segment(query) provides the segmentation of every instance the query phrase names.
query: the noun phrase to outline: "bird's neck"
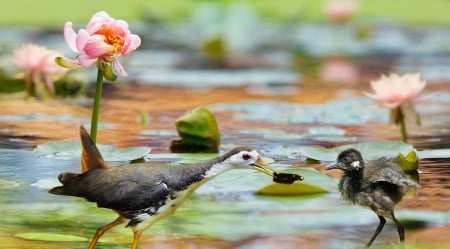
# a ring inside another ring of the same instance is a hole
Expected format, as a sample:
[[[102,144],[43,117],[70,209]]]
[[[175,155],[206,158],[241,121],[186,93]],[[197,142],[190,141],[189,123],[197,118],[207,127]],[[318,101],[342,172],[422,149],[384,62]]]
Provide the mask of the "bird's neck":
[[[363,170],[358,170],[360,171],[345,172],[339,183],[339,189],[344,199],[352,203],[356,203],[357,199],[357,195],[362,191],[363,187]]]
[[[218,175],[234,168],[233,165],[231,165],[229,161],[230,156],[230,152],[216,158],[210,160],[199,165],[199,166],[202,170],[202,174],[205,180],[214,178],[214,177]]]
[[[229,164],[226,162],[219,162],[205,168],[204,177],[206,179],[211,179],[220,174],[230,170],[234,168]]]
[[[189,167],[183,166],[185,170],[182,175],[182,178],[177,181],[178,189],[187,189],[186,195],[190,195],[193,192],[199,187],[205,183],[211,180],[216,176],[233,168],[228,164],[220,162],[211,165],[207,164],[199,165],[196,167]]]

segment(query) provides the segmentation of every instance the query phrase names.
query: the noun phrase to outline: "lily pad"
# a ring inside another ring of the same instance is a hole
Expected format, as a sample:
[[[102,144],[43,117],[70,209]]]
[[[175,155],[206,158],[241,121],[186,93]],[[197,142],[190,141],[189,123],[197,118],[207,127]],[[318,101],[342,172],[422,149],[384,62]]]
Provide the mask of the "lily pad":
[[[387,117],[385,108],[379,107],[374,107],[372,101],[366,98],[351,98],[353,99],[334,100],[321,104],[295,104],[283,102],[265,101],[259,101],[219,104],[211,106],[212,110],[218,112],[231,111],[237,113],[232,117],[237,120],[241,120],[262,121],[272,123],[307,124],[317,124],[318,119],[323,125],[360,125],[370,121],[383,122],[387,122]]]
[[[301,183],[295,182],[297,183],[289,184],[282,184],[276,183],[268,185],[257,191],[256,193],[260,195],[276,195],[280,196],[293,195],[300,195],[327,193],[327,190],[317,186],[305,183]]]
[[[184,115],[176,120],[175,125],[178,133],[181,138],[180,140],[174,140],[171,142],[170,149],[171,152],[190,152],[188,153],[197,152],[218,152],[220,141],[220,134],[215,117],[211,111],[204,107],[200,107],[189,111]]]
[[[19,186],[21,185],[17,182],[9,180],[0,179],[0,191],[1,189],[5,189],[14,188]]]
[[[304,136],[296,134],[285,132],[287,131],[276,129],[269,129],[259,128],[257,129],[244,129],[239,131],[239,134],[252,135],[260,135],[264,138],[269,139],[292,140],[297,139],[302,139]]]
[[[416,151],[416,149],[411,145],[404,143],[399,142],[381,141],[371,141],[367,142],[353,144],[349,144],[337,147],[331,148],[326,148],[319,146],[308,146],[300,148],[300,152],[305,155],[309,158],[322,161],[333,161],[337,159],[338,154],[344,150],[349,148],[353,148],[361,152],[365,160],[373,160],[377,159],[381,157],[396,157],[398,153],[407,154],[412,151]]]
[[[22,113],[24,114],[12,115],[2,115],[0,118],[0,122],[19,122],[40,121],[49,121],[68,122],[72,122],[79,121],[79,119],[75,117],[68,115],[51,115],[36,113]]]
[[[19,233],[15,234],[16,237],[29,240],[44,241],[65,242],[83,242],[88,241],[88,239],[80,236],[69,235],[52,233]]]
[[[420,158],[428,158],[426,159],[435,158],[450,158],[450,149],[435,149],[431,150],[427,150],[419,151],[417,152]]]
[[[81,141],[57,141],[55,142],[51,142],[39,145],[33,151],[43,156],[51,158],[64,159],[73,159],[80,158],[81,154]],[[121,149],[115,149],[112,145],[108,145],[98,144],[97,146],[105,161],[130,161],[145,157],[149,152],[150,154],[151,148],[143,146],[138,146],[128,147]]]
[[[340,142],[351,141],[355,139],[352,137],[346,137],[346,132],[344,129],[340,129],[332,126],[324,126],[322,127],[313,127],[308,129],[305,135],[306,138],[309,138],[318,141]]]
[[[217,36],[203,42],[202,46],[201,47],[202,54],[207,58],[211,60],[216,60],[220,61],[224,59],[226,55],[225,42],[222,36]]]
[[[280,196],[293,195],[305,195],[325,193],[335,189],[336,185],[334,179],[313,169],[295,168],[297,169],[293,169],[283,170],[282,173],[288,173],[300,175],[304,177],[304,180],[301,182],[296,182],[292,184],[287,185],[285,184],[271,183],[259,189],[256,193],[260,195],[276,195]]]
[[[419,166],[419,159],[416,152],[415,151],[411,151],[405,156],[401,153],[399,153],[398,158],[398,163],[403,170],[406,171],[414,171],[418,170]]]
[[[346,130],[331,126],[325,126],[321,127],[314,127],[310,128],[307,130],[307,134],[311,136],[345,136],[346,134]]]
[[[139,133],[140,136],[165,136],[174,137],[178,135],[176,131],[172,130],[166,130],[162,129],[160,130],[144,130],[140,132]]]

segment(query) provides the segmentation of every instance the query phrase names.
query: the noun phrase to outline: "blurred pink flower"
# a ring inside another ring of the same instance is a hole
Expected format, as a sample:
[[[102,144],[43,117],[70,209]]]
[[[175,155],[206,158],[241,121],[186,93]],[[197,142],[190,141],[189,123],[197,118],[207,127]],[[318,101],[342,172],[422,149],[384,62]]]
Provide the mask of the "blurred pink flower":
[[[363,93],[367,96],[378,101],[383,105],[389,108],[394,108],[407,103],[411,103],[425,87],[426,82],[421,80],[419,74],[406,74],[401,76],[393,73],[388,76],[383,76],[379,79],[371,82],[371,86],[375,93]]]
[[[64,37],[70,49],[80,54],[73,63],[80,65],[84,67],[89,67],[96,62],[110,64],[112,64],[114,72],[122,76],[126,76],[127,74],[120,62],[116,58],[127,55],[140,46],[141,40],[139,36],[131,33],[126,21],[113,19],[106,12],[102,11],[95,14],[88,23],[85,29],[80,29],[77,34],[72,27],[72,22],[66,22],[64,29]]]
[[[63,68],[56,64],[55,58],[61,56],[59,52],[52,50],[50,50],[45,47],[32,44],[28,43],[21,46],[13,50],[14,56],[13,63],[20,68],[25,69],[25,76],[27,80],[28,91],[32,84],[36,84],[44,82],[48,90],[52,93],[54,93],[54,88],[53,81],[58,79],[64,75],[69,69]]]
[[[329,20],[335,23],[343,23],[347,21],[354,13],[357,9],[357,5],[356,2],[349,0],[332,0],[327,2],[326,2],[324,6],[323,5],[323,10],[325,13]]]
[[[359,78],[359,74],[358,70],[354,64],[347,60],[339,57],[333,58],[327,58],[319,68],[318,75],[321,80],[325,82],[337,83],[350,84],[354,84],[358,82]]]

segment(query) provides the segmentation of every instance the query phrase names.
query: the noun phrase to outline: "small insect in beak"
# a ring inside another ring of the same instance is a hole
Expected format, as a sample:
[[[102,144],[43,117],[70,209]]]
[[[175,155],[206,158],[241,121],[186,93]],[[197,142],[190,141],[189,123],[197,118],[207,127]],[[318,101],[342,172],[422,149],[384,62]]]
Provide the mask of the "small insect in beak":
[[[287,184],[291,184],[295,182],[296,181],[301,181],[305,178],[304,177],[296,174],[286,173],[279,173],[277,172],[264,162],[261,157],[258,157],[258,158],[255,163],[252,164],[253,168],[272,177],[274,182],[278,183]]]

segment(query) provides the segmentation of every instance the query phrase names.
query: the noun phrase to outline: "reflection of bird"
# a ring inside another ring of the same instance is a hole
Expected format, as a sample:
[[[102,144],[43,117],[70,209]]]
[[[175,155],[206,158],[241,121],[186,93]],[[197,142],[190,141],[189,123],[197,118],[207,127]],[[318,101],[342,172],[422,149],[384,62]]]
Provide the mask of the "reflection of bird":
[[[101,236],[108,230],[117,225],[127,222],[127,227],[132,227],[134,234],[132,249],[137,248],[138,241],[143,230],[162,218],[171,214],[200,186],[217,175],[233,168],[252,168],[263,172],[273,177],[275,172],[265,164],[257,152],[248,148],[240,147],[214,159],[199,164],[170,166],[166,165],[151,166],[144,163],[112,167],[107,166],[98,150],[85,129],[81,127],[81,138],[83,146],[83,174],[63,173],[58,177],[63,186],[53,188],[49,192],[53,194],[83,197],[92,202],[96,202],[98,207],[112,209],[118,213],[119,217],[112,222],[98,229],[88,248],[93,249]]]
[[[397,164],[385,158],[381,158],[372,162],[365,164],[359,151],[352,149],[347,149],[339,154],[336,162],[326,166],[325,170],[334,169],[340,169],[344,171],[338,187],[344,199],[350,202],[350,203],[368,207],[376,213],[380,221],[378,227],[366,246],[369,247],[383,228],[387,218],[392,219],[396,224],[400,240],[404,242],[404,228],[394,216],[394,207],[403,197],[409,188],[418,186],[418,184],[408,178]]]

